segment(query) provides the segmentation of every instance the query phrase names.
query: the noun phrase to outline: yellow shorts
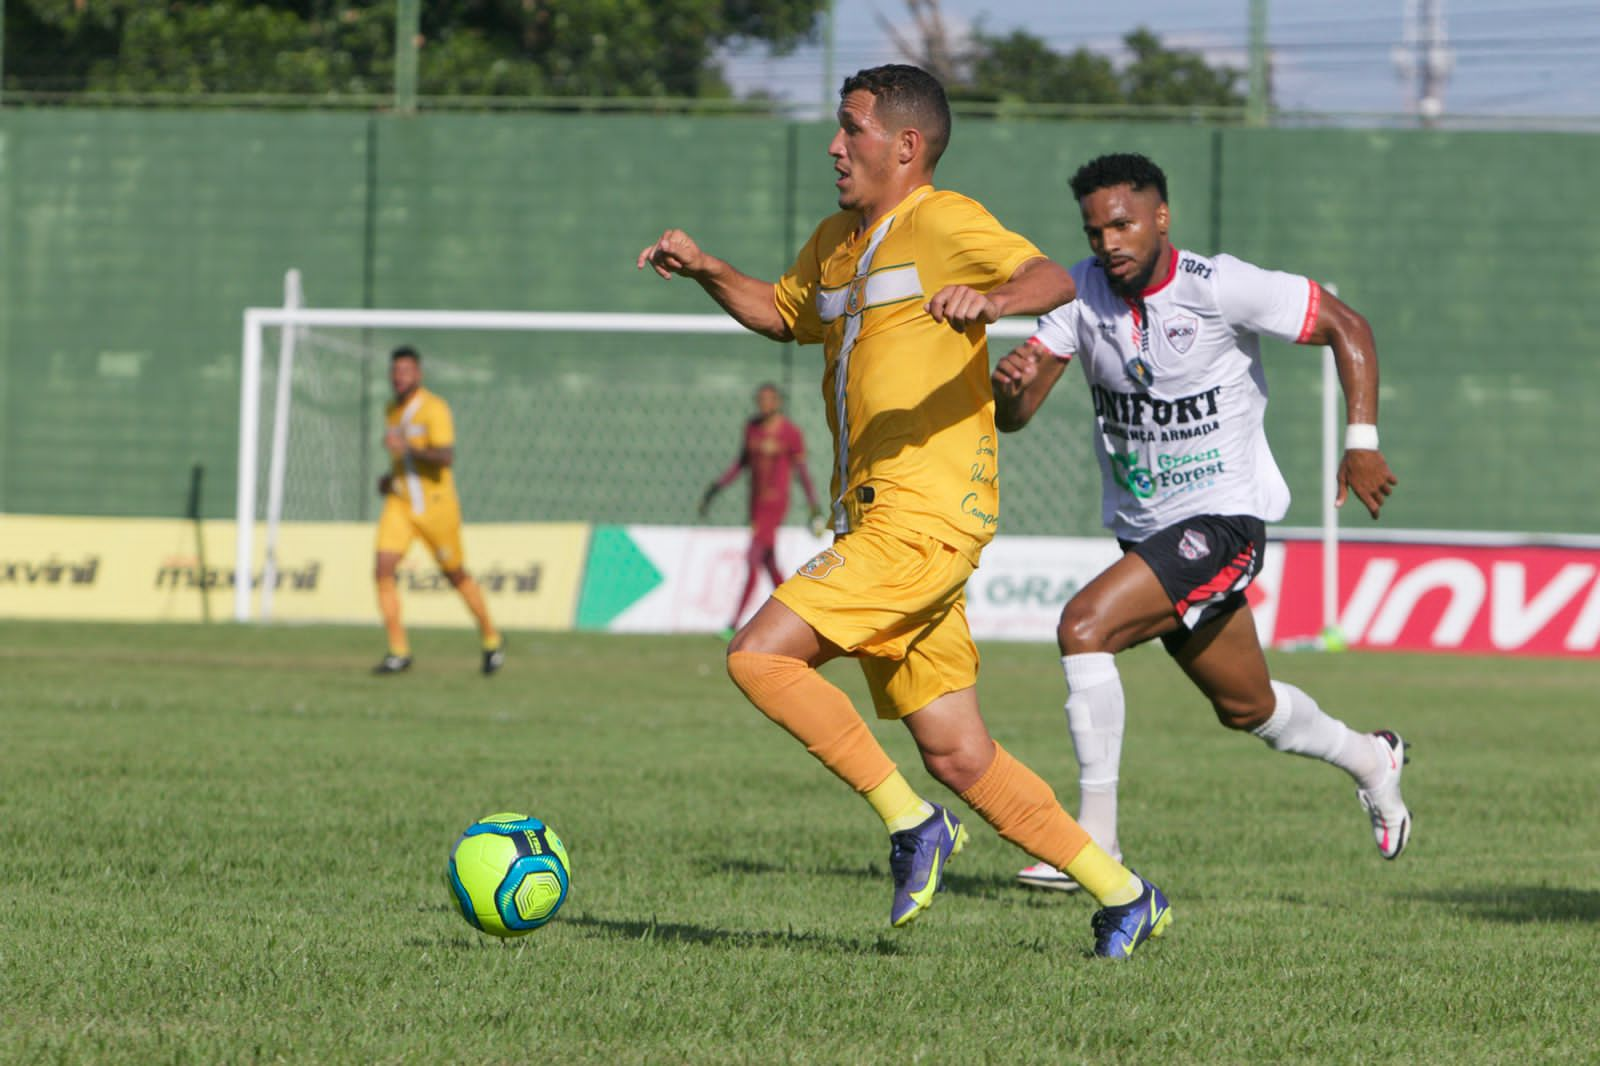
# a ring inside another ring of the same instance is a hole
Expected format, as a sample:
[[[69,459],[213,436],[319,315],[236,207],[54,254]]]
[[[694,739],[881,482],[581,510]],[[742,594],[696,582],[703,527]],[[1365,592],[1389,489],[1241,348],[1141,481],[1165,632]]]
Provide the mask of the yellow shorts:
[[[936,539],[880,520],[865,523],[823,550],[773,593],[825,638],[859,659],[879,718],[896,719],[923,708],[940,696],[975,685],[980,661],[966,620],[964,589],[974,567],[962,553]]]
[[[377,530],[377,552],[404,555],[414,539],[420,537],[427,545],[442,570],[452,572],[465,566],[462,543],[462,521],[459,504],[446,496],[431,498],[422,514],[414,514],[409,501],[391,494],[386,499]]]

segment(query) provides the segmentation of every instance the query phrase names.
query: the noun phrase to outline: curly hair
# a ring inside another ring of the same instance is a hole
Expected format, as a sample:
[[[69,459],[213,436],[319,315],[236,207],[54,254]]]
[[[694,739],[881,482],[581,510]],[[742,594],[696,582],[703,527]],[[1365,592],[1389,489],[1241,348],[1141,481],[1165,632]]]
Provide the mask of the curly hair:
[[[1163,203],[1167,202],[1167,183],[1165,174],[1158,165],[1142,154],[1128,153],[1118,153],[1099,156],[1085,164],[1073,175],[1069,184],[1075,198],[1079,200],[1095,191],[1120,185],[1130,185],[1135,191],[1154,186]]]
[[[846,79],[840,91],[841,100],[852,92],[863,90],[873,94],[875,114],[890,128],[915,128],[921,132],[928,146],[928,167],[932,171],[950,141],[951,115],[944,88],[934,76],[917,67],[903,64],[888,64],[862,70]]]

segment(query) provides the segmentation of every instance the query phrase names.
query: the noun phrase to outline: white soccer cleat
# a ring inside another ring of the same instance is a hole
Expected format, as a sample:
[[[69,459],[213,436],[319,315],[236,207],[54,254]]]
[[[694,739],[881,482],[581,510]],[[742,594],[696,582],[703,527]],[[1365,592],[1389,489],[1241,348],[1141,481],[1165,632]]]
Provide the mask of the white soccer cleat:
[[[1043,861],[1022,869],[1017,875],[1017,879],[1021,884],[1033,887],[1071,893],[1079,891],[1082,887],[1076,880],[1066,873]]]
[[[1404,766],[1409,760],[1406,742],[1399,736],[1387,729],[1371,734],[1380,749],[1380,757],[1388,761],[1385,777],[1379,785],[1371,789],[1358,789],[1357,797],[1369,815],[1376,844],[1383,859],[1390,860],[1397,858],[1410,841],[1412,817],[1401,796],[1400,783]]]

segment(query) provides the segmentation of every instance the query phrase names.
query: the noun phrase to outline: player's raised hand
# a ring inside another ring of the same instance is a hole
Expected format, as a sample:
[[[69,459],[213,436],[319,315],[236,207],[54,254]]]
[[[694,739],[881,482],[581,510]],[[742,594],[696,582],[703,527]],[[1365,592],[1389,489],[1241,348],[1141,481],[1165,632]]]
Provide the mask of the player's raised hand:
[[[1337,474],[1338,491],[1334,505],[1342,507],[1350,491],[1367,508],[1372,518],[1377,520],[1382,505],[1397,484],[1397,479],[1390,469],[1381,452],[1375,449],[1352,449],[1345,452]]]
[[[1040,362],[1044,349],[1031,339],[1012,350],[999,360],[991,376],[992,385],[998,394],[1010,397],[1020,397],[1038,375]]]
[[[640,251],[636,265],[640,270],[648,265],[664,280],[675,274],[693,275],[700,268],[706,257],[695,241],[684,231],[677,229],[668,229],[656,242]]]
[[[722,488],[715,481],[707,487],[702,496],[697,509],[699,517],[704,518],[708,516],[709,510],[713,501]]]
[[[939,290],[928,302],[924,308],[935,321],[947,324],[955,331],[961,332],[974,323],[993,324],[1000,316],[998,308],[986,295],[968,286],[952,285]]]

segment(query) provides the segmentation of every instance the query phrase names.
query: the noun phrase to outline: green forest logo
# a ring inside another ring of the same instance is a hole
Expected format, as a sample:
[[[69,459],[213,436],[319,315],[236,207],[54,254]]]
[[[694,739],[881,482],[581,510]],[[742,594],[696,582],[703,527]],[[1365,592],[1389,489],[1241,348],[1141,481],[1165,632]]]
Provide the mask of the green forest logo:
[[[1135,450],[1125,453],[1111,453],[1113,475],[1116,482],[1141,499],[1149,499],[1154,493],[1155,489],[1152,473],[1148,468],[1137,465],[1140,457]]]

